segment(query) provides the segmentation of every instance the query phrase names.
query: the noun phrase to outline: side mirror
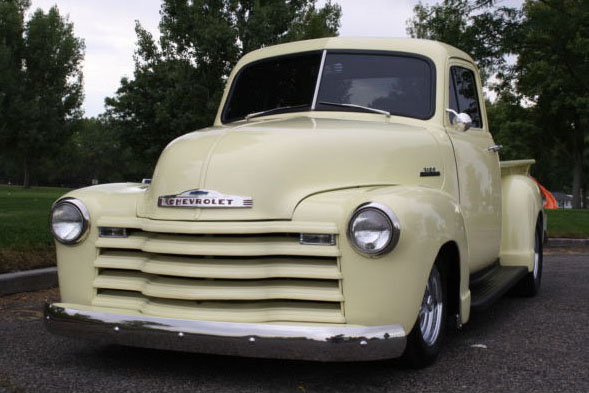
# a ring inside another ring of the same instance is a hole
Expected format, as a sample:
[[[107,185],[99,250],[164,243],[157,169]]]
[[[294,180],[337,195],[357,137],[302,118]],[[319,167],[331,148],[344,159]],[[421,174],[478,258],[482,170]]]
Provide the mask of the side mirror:
[[[456,129],[460,131],[465,132],[470,128],[472,124],[472,120],[470,116],[466,113],[458,113],[454,110],[447,108],[446,112],[453,114],[454,114],[454,119],[452,120],[452,124]]]

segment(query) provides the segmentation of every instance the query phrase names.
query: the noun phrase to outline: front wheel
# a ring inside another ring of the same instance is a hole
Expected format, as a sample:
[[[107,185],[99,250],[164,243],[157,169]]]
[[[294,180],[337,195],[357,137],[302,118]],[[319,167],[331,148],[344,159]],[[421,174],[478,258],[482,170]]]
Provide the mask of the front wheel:
[[[445,324],[447,309],[446,281],[444,275],[435,263],[430,273],[425,290],[424,296],[419,311],[418,318],[407,339],[407,346],[403,356],[405,361],[411,366],[417,368],[425,367],[433,363],[439,354],[445,332]]]

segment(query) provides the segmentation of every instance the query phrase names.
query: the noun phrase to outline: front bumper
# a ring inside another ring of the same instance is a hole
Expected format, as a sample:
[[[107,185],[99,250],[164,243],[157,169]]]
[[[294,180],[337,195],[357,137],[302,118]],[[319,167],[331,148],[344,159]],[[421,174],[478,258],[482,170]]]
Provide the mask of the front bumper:
[[[406,333],[400,325],[358,327],[287,325],[199,321],[130,315],[76,309],[70,305],[56,303],[45,305],[44,318],[46,328],[52,333],[67,336],[86,338],[104,342],[124,345],[191,352],[253,357],[308,360],[319,361],[359,361],[378,360],[398,357],[403,353],[406,343]]]

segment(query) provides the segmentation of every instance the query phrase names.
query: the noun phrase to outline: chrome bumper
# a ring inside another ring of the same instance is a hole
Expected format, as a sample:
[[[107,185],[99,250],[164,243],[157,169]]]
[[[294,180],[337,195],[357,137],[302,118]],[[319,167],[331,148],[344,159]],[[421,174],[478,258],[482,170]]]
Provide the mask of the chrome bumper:
[[[82,310],[56,304],[46,304],[44,312],[45,327],[52,333],[67,336],[86,338],[116,344],[171,350],[252,357],[311,360],[316,361],[359,361],[378,360],[398,357],[403,353],[406,342],[406,335],[403,328],[397,325],[358,327],[283,325],[200,321],[128,315]]]

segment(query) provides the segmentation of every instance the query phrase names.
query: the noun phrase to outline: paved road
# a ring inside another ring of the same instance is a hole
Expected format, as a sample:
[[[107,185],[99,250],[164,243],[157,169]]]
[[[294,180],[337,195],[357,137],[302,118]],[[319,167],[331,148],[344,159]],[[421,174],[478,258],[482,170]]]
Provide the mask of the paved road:
[[[44,331],[39,313],[44,297],[57,298],[56,290],[0,298],[0,392],[241,392],[462,392],[589,392],[589,315],[587,304],[589,300],[589,255],[556,255],[546,256],[542,291],[538,297],[530,299],[506,297],[483,313],[473,315],[471,322],[460,332],[451,332],[441,356],[435,365],[425,370],[406,369],[396,361],[364,363],[328,364],[289,361],[259,360],[189,354],[101,345],[90,342],[53,336]]]

